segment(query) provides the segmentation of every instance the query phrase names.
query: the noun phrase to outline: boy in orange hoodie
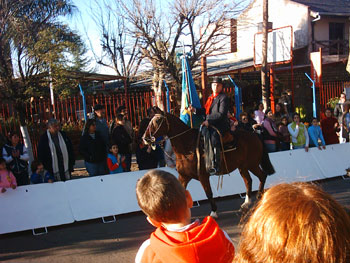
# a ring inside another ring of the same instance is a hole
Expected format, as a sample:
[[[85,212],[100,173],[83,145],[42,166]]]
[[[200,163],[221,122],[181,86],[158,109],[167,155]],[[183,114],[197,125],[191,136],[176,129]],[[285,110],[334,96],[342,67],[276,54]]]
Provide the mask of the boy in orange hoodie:
[[[147,216],[147,220],[157,228],[151,235],[149,239],[142,244],[136,256],[135,263],[214,263],[212,262],[224,263],[232,262],[234,257],[234,247],[232,242],[227,233],[220,229],[214,219],[208,216],[200,223],[198,219],[191,223],[191,208],[193,203],[191,195],[180,183],[175,176],[167,172],[160,170],[151,170],[144,175],[137,183],[136,190],[137,199],[140,207]]]

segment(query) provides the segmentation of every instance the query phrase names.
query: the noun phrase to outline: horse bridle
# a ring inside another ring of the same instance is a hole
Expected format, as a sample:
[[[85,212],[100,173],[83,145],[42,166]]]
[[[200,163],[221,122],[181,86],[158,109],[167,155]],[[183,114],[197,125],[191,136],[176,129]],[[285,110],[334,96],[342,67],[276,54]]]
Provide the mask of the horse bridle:
[[[145,134],[142,138],[145,143],[148,144],[154,144],[156,140],[154,134],[156,134],[162,125],[165,119],[167,126],[167,131],[168,133],[170,129],[168,120],[167,120],[166,116],[165,116],[161,114],[155,114],[153,118],[151,120],[147,127]],[[150,126],[153,125],[153,120],[154,122],[155,117],[161,118],[161,122],[156,129],[152,136],[152,133],[150,129]],[[146,135],[148,131],[149,135],[150,141],[146,139]]]
[[[167,129],[166,133],[169,133],[170,129],[169,121],[168,120],[166,116],[167,115],[159,114],[155,114],[155,115],[151,120],[147,127],[145,134],[147,134],[148,131],[149,133],[150,141],[148,141],[143,135],[143,141],[147,144],[154,144],[156,140],[155,136],[154,136],[158,131],[162,125],[164,121],[164,119],[167,125]],[[153,121],[155,117],[157,117],[161,118],[161,122],[158,126],[155,132],[152,134],[150,130],[150,125],[153,125]],[[180,136],[192,130],[192,128],[170,137],[168,135],[168,139],[170,140]],[[165,139],[164,139],[160,141],[158,142],[161,143],[165,141]]]

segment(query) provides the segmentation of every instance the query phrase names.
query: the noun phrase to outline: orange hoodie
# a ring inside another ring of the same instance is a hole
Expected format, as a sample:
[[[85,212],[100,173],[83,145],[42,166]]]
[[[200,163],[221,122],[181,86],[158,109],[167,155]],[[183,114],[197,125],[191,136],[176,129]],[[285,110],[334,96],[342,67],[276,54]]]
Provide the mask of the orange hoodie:
[[[203,220],[202,224],[194,223],[190,225],[190,227],[183,231],[170,231],[162,227],[156,229],[156,231],[152,233],[150,239],[144,242],[144,243],[140,248],[136,258],[136,263],[219,263],[225,263],[232,262],[234,257],[234,247],[232,242],[229,238],[227,234],[222,231],[213,218],[208,216]]]

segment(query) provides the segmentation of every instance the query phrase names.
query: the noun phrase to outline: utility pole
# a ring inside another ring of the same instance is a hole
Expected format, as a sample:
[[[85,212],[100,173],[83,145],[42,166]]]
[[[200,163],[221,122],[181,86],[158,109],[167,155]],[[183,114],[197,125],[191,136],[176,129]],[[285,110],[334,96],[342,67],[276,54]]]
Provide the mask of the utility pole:
[[[262,31],[263,35],[262,42],[262,61],[261,74],[262,94],[262,102],[266,110],[269,106],[269,90],[267,84],[267,56],[268,36],[268,0],[263,0],[263,20]]]

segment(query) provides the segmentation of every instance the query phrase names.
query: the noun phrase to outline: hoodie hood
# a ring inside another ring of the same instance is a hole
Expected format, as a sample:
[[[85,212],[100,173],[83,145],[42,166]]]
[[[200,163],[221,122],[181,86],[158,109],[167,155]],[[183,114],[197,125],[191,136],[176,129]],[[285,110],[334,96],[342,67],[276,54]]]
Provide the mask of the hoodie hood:
[[[234,248],[232,243],[225,234],[219,227],[213,218],[209,217],[206,217],[201,224],[182,232],[178,232],[170,231],[162,227],[157,229],[154,233],[151,234],[150,243],[150,247],[155,254],[154,262],[179,263],[208,263],[219,262],[221,263],[232,262],[234,255]]]

